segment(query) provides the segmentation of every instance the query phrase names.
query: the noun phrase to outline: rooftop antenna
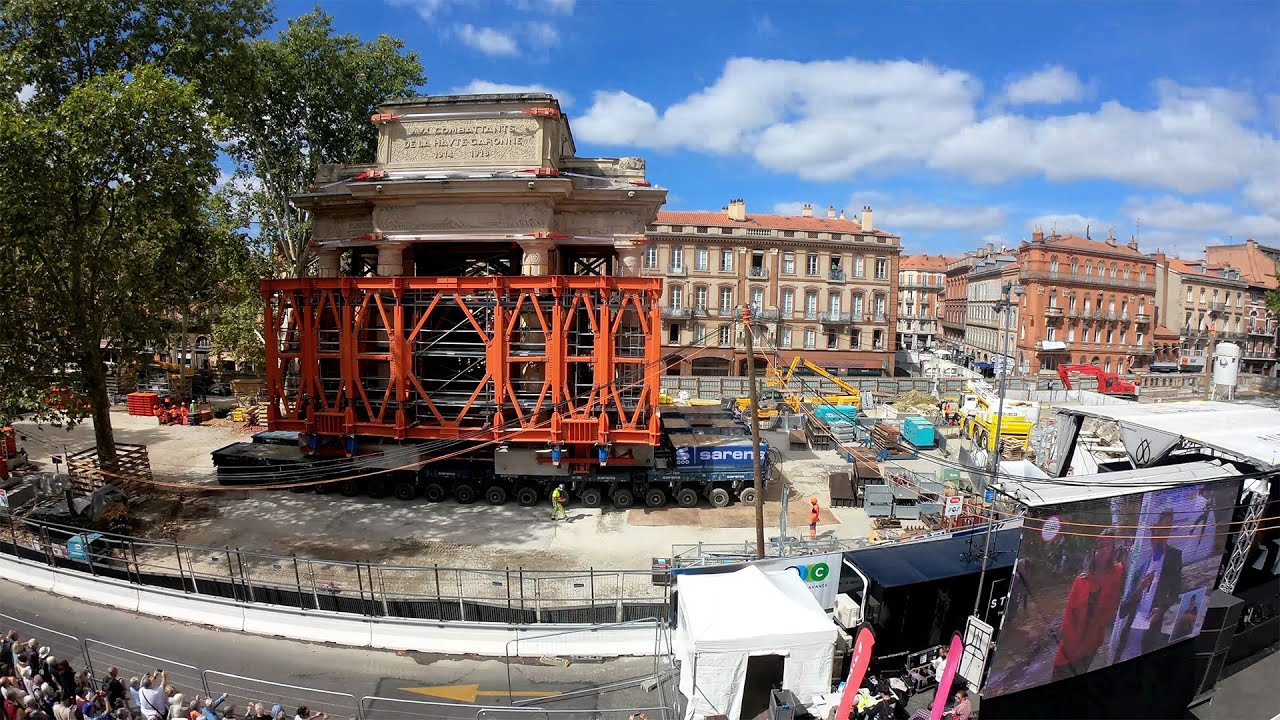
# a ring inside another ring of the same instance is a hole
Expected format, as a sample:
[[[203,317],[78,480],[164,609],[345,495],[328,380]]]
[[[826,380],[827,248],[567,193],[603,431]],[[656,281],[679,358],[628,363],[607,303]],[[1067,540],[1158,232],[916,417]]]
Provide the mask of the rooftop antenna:
[[[1135,219],[1135,240],[1140,241],[1140,233],[1141,223],[1140,219]]]

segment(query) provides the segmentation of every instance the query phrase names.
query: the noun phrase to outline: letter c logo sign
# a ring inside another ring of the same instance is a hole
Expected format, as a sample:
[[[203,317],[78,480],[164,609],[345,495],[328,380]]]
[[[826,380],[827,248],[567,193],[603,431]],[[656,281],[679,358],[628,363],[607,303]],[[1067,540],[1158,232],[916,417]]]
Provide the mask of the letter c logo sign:
[[[829,566],[825,563],[817,563],[810,566],[792,566],[791,569],[795,569],[803,581],[815,583],[824,581],[829,576],[830,572]]]

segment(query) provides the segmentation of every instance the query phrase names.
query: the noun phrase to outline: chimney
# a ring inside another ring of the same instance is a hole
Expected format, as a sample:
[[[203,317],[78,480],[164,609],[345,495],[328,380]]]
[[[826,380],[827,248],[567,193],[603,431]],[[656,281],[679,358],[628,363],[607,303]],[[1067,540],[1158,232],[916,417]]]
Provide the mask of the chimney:
[[[830,219],[836,219],[836,212],[834,206],[829,206],[827,213],[827,217]]]
[[[813,214],[812,209],[812,205],[808,203],[805,203],[802,210],[802,217],[812,217]]]
[[[989,255],[994,253],[994,244],[990,242],[986,244],[986,253]]]
[[[739,198],[737,199],[731,199],[728,206],[727,215],[727,219],[735,221],[746,221],[745,203],[745,199]]]
[[[865,206],[862,210],[861,228],[863,232],[871,232],[874,230],[872,208],[869,206]]]
[[[1130,239],[1127,245],[1131,250],[1137,251],[1139,247],[1136,235],[1131,235]]]
[[[1034,228],[1032,235],[1032,243],[1043,243],[1045,238],[1042,228],[1038,224]]]
[[[839,215],[839,219],[842,220],[846,220],[846,214],[843,208],[840,212]]]

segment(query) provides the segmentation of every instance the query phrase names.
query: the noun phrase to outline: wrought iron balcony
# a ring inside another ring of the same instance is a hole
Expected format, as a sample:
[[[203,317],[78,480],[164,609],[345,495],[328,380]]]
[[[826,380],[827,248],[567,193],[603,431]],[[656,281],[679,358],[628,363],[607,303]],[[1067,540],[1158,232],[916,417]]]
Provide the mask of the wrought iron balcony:
[[[705,305],[695,305],[693,308],[693,317],[708,317],[709,313],[709,308]]]
[[[753,266],[747,268],[747,277],[754,279],[767,279],[769,276],[769,271],[767,267],[757,267]]]
[[[1208,308],[1211,313],[1224,313],[1227,309],[1227,304],[1223,302],[1208,302]]]
[[[677,265],[669,265],[665,273],[670,276],[687,276],[688,270],[687,266],[683,265],[675,266]]]
[[[847,279],[847,275],[843,270],[837,269],[831,269],[828,273],[828,279],[834,281],[843,281]]]
[[[1121,278],[1114,279],[1094,276],[1072,275],[1070,273],[1054,272],[1020,271],[1018,275],[1020,283],[1030,280],[1046,281],[1053,283],[1084,285],[1099,287],[1118,288],[1125,288],[1139,290],[1155,290],[1154,282],[1142,282],[1135,279],[1126,280]]]
[[[1274,328],[1269,329],[1264,326],[1265,325],[1260,324],[1256,325],[1251,325],[1248,330],[1248,335],[1253,335],[1269,337],[1274,336],[1275,332]]]
[[[764,321],[776,321],[780,319],[780,312],[777,308],[765,309],[753,309],[753,318]]]
[[[1229,332],[1223,332],[1217,334],[1217,340],[1223,342],[1245,342],[1247,337],[1245,333]]]
[[[665,319],[689,319],[693,317],[693,309],[689,307],[663,307],[661,310],[661,316]]]
[[[804,320],[816,320],[820,314],[816,310],[806,310],[804,314]]]
[[[853,316],[847,313],[831,312],[821,313],[820,322],[825,325],[836,325],[849,324],[854,322]]]

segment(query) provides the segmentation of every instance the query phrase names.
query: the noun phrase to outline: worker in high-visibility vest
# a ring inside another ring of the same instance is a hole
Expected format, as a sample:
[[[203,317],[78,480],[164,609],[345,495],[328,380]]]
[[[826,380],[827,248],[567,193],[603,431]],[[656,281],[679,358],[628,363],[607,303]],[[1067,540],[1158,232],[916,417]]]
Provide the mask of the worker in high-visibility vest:
[[[552,505],[553,505],[551,518],[554,520],[561,519],[567,520],[567,516],[564,505],[567,500],[567,493],[563,484],[561,484],[553,490],[551,496]]]
[[[810,537],[815,539],[817,533],[816,531],[820,516],[820,511],[817,497],[813,497],[810,501],[809,519]]]

